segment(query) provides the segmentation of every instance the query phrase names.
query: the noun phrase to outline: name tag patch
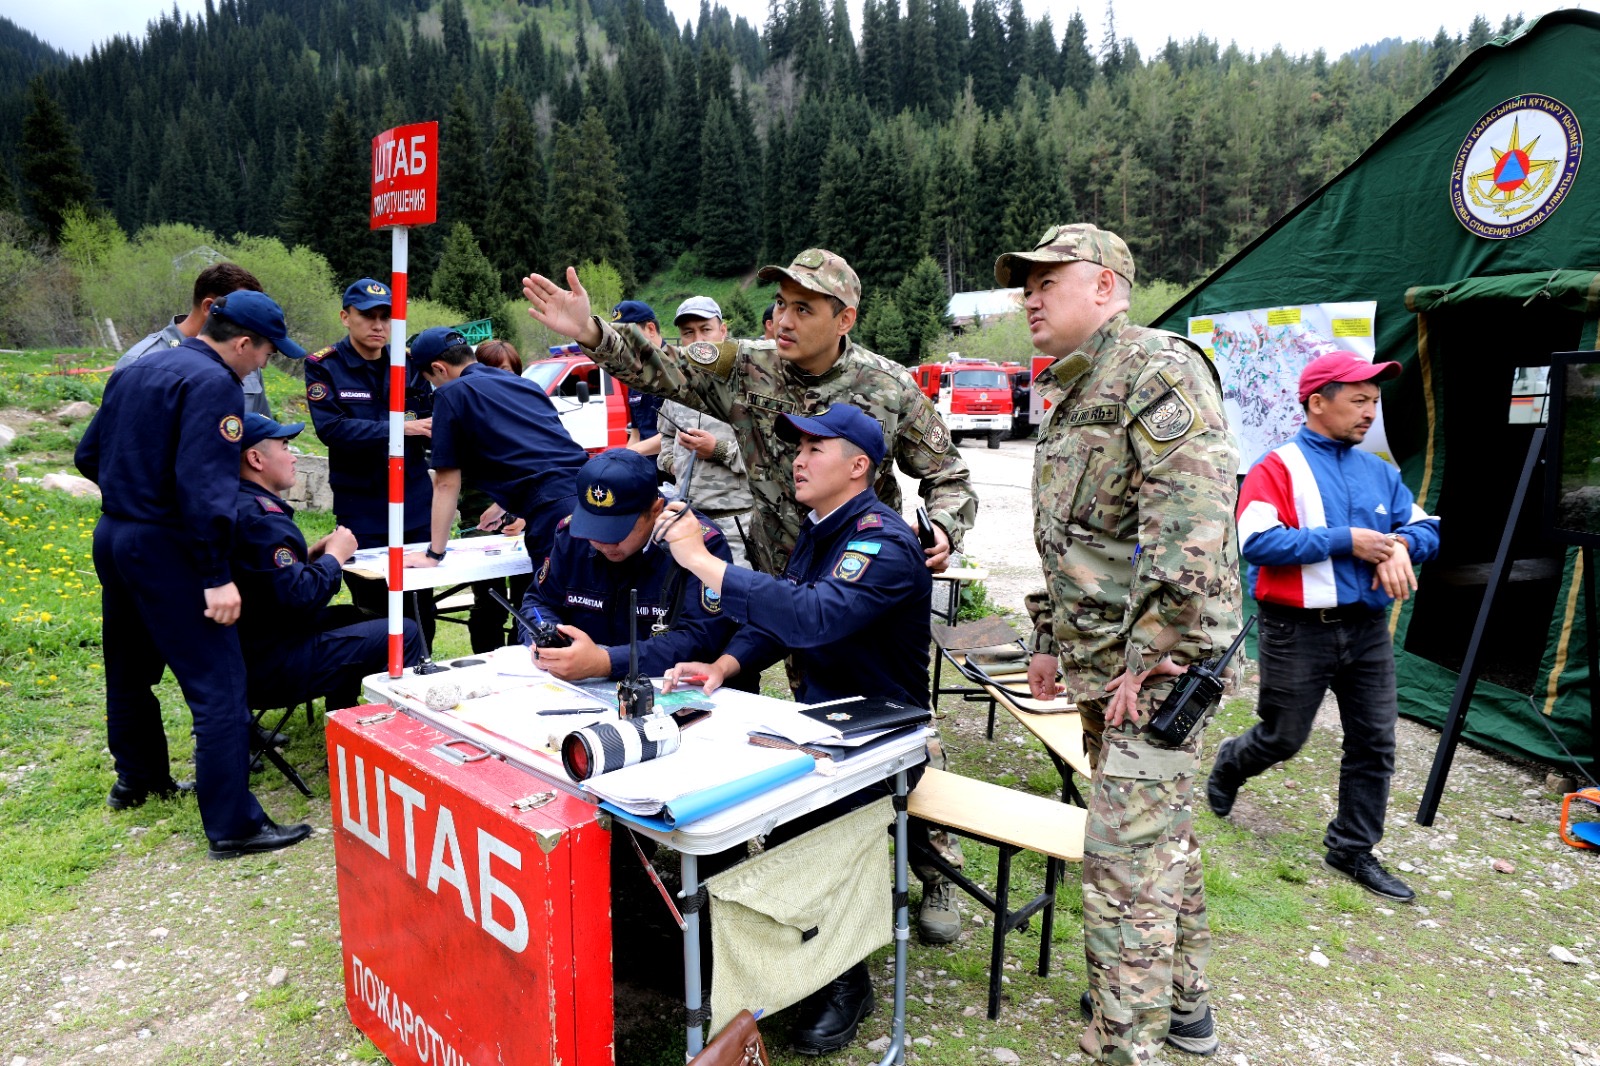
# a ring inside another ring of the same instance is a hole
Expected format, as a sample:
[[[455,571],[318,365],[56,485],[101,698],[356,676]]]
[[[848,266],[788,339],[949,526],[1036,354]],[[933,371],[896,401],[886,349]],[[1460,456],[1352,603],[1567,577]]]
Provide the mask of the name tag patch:
[[[791,413],[796,409],[793,402],[752,392],[746,394],[746,401],[750,406],[780,414]]]
[[[569,591],[566,596],[566,605],[592,610],[603,610],[605,605],[603,599]]]
[[[337,394],[339,399],[348,400],[372,400],[372,393],[367,390],[346,390],[340,389]]]
[[[1080,408],[1076,409],[1069,413],[1067,421],[1072,426],[1100,423],[1113,423],[1118,421],[1118,409],[1116,405],[1103,404]]]

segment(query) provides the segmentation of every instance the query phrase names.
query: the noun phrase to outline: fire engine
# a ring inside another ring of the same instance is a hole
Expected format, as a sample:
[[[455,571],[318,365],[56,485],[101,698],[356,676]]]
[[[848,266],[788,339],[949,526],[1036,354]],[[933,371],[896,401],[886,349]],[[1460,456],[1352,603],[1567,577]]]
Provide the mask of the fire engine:
[[[538,384],[550,397],[569,433],[576,442],[591,454],[627,444],[628,404],[627,387],[593,362],[576,343],[550,347],[551,357],[529,364],[522,376]]]
[[[932,399],[947,425],[952,439],[958,441],[964,436],[984,435],[989,448],[997,449],[1012,429],[1012,381],[1005,369],[990,360],[965,359],[953,351],[945,363],[928,363],[912,368],[912,373],[922,391]]]

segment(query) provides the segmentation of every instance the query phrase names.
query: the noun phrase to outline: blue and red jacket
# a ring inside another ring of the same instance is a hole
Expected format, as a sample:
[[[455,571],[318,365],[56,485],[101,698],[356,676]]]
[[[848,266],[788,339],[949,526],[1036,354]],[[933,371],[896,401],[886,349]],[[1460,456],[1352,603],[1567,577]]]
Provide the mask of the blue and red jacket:
[[[1237,522],[1241,554],[1249,564],[1248,582],[1256,599],[1289,607],[1319,608],[1363,604],[1379,612],[1392,600],[1381,587],[1371,588],[1377,567],[1352,555],[1352,529],[1360,528],[1404,536],[1411,560],[1419,564],[1437,555],[1440,521],[1418,507],[1396,468],[1372,454],[1302,427],[1293,439],[1265,454],[1249,471],[1240,490]]]

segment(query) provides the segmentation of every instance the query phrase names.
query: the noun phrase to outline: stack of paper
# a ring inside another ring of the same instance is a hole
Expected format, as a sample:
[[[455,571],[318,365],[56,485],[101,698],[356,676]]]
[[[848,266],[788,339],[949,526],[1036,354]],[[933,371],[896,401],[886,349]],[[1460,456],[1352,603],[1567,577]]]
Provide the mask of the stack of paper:
[[[582,783],[584,789],[609,806],[631,816],[659,815],[667,827],[684,824],[724,809],[813,771],[816,762],[807,754],[736,744],[687,732],[677,753],[593,777]]]

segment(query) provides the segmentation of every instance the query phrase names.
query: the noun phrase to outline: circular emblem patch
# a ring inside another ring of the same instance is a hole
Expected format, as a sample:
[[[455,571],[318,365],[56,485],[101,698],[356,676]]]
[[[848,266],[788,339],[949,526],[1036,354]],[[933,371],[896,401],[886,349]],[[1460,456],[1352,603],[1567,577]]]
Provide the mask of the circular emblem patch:
[[[940,453],[944,452],[949,444],[948,430],[941,420],[935,420],[929,427],[925,438],[927,445],[933,452]]]
[[[328,387],[325,383],[319,382],[314,382],[307,386],[307,397],[310,402],[319,402],[326,399],[330,393]]]
[[[1582,157],[1582,132],[1574,112],[1559,100],[1540,94],[1526,94],[1509,98],[1487,111],[1472,127],[1454,159],[1450,185],[1451,209],[1463,226],[1476,235],[1489,239],[1513,238],[1529,232],[1551,216],[1572,188]]]
[[[698,341],[689,345],[686,350],[687,357],[692,361],[701,365],[712,365],[717,361],[719,353],[716,345],[705,341]]]
[[[611,491],[603,485],[595,484],[589,487],[586,492],[588,500],[594,507],[603,508],[608,508],[614,505],[614,497]]]
[[[286,568],[294,565],[297,560],[293,552],[288,547],[280,547],[275,552],[273,558],[275,566],[279,568]]]
[[[1167,398],[1157,403],[1153,409],[1145,413],[1142,418],[1152,437],[1158,441],[1167,441],[1175,439],[1180,436],[1190,428],[1194,417],[1193,412],[1184,400],[1175,394],[1170,394]]]
[[[242,420],[238,415],[229,415],[224,417],[219,424],[219,430],[224,439],[232,443],[238,443],[242,438],[243,433]]]

